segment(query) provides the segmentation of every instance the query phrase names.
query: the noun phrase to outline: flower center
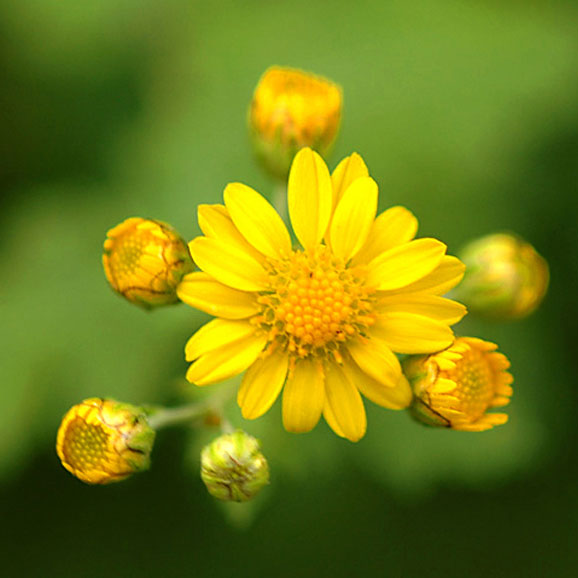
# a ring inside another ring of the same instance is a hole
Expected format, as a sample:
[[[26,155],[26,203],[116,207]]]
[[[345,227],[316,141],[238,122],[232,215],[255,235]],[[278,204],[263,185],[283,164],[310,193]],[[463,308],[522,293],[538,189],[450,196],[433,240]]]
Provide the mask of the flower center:
[[[141,235],[131,234],[124,234],[121,238],[114,241],[115,249],[110,255],[111,265],[117,277],[124,277],[135,273],[140,266],[140,261],[142,256],[145,251],[148,240]]]
[[[106,457],[106,450],[108,446],[108,434],[104,427],[96,424],[87,424],[82,418],[75,418],[68,426],[65,440],[63,446],[63,452],[68,463],[73,467],[80,470],[86,470],[96,467],[104,461]]]
[[[373,309],[373,291],[364,286],[365,278],[363,270],[358,267],[349,268],[342,260],[335,257],[327,247],[321,246],[312,251],[294,251],[284,259],[269,262],[271,290],[262,294],[259,299],[264,311],[255,319],[269,334],[270,348],[283,346],[292,357],[326,357],[332,355],[336,360],[341,361],[340,349],[343,343],[358,335],[363,335],[365,330],[376,321]]]
[[[456,397],[460,400],[461,410],[474,420],[485,413],[495,395],[494,386],[494,378],[491,366],[483,352],[477,349],[472,348],[463,354],[461,361],[457,363],[457,367],[452,372],[451,379],[460,385],[449,394]]]

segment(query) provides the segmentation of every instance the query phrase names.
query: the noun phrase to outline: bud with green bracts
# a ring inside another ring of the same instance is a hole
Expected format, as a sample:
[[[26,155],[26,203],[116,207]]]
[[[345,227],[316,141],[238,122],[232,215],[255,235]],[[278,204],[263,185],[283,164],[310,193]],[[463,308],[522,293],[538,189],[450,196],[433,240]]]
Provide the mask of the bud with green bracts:
[[[147,470],[150,466],[150,457],[155,437],[155,431],[149,426],[145,412],[142,408],[108,399],[90,398],[71,408],[63,418],[57,436],[57,452],[63,466],[81,481],[90,484],[106,484],[123,480],[133,474]]]
[[[519,319],[530,315],[541,303],[546,293],[549,281],[549,270],[547,262],[537,253],[534,247],[519,237],[511,234],[502,233],[489,235],[471,242],[459,252],[459,258],[467,265],[463,282],[452,291],[452,297],[464,303],[471,313],[500,320]]]
[[[211,495],[218,499],[226,501],[245,502],[250,500],[258,494],[264,486],[269,483],[269,470],[267,462],[261,451],[259,441],[242,430],[238,430],[233,433],[223,435],[204,447],[201,453],[201,477]]]
[[[112,229],[108,231],[104,245],[103,264],[106,277],[113,290],[129,301],[146,309],[172,304],[180,302],[175,291],[182,278],[194,268],[187,244],[171,226],[160,221],[133,217],[126,220]]]

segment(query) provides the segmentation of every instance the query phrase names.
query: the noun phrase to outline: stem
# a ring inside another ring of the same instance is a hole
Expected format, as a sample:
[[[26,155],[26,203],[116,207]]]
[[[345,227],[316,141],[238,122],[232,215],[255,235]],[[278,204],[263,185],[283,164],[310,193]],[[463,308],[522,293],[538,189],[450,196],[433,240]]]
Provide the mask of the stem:
[[[221,422],[221,429],[223,434],[228,434],[232,433],[236,430],[235,429],[229,420],[223,416],[222,415]]]
[[[288,219],[287,204],[287,188],[285,182],[278,181],[275,185],[273,191],[272,199],[273,205],[285,223],[287,223]]]
[[[196,403],[175,408],[155,408],[152,413],[148,418],[149,426],[156,430],[171,426],[189,422],[204,415],[210,409],[210,405],[206,403]]]
[[[174,408],[169,408],[158,406],[153,407],[149,409],[148,422],[150,427],[156,430],[176,425],[187,424],[212,412],[222,416],[222,410],[224,404],[231,396],[235,388],[226,388],[221,390],[214,395],[205,400],[189,404]],[[223,428],[232,426],[221,416]]]

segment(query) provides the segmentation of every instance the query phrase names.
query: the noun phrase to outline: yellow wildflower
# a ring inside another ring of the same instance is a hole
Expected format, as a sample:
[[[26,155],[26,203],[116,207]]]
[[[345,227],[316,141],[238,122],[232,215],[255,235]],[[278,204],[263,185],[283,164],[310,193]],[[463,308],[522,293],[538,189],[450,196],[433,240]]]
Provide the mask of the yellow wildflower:
[[[328,79],[295,69],[279,67],[271,67],[263,74],[254,93],[249,112],[249,124],[256,152],[267,168],[276,176],[285,179],[294,156],[302,147],[312,147],[323,155],[328,153],[338,133],[341,118],[342,94],[340,87]]]
[[[76,477],[89,484],[106,484],[122,480],[135,473],[148,469],[150,464],[150,454],[154,442],[155,432],[149,426],[142,409],[131,405],[98,398],[90,398],[71,408],[62,420],[57,437],[57,453],[64,467]]]
[[[384,407],[402,409],[411,402],[411,393],[395,353],[419,353],[437,351],[451,344],[454,338],[450,326],[466,314],[464,306],[440,296],[460,281],[464,267],[458,259],[445,255],[446,245],[434,239],[413,240],[418,225],[415,217],[403,207],[393,207],[376,218],[378,189],[359,154],[345,158],[331,176],[322,158],[310,149],[302,149],[294,160],[288,182],[288,206],[293,229],[302,248],[293,248],[290,235],[280,216],[262,196],[240,182],[227,185],[224,194],[225,205],[200,205],[198,222],[204,234],[190,242],[191,254],[202,271],[188,274],[178,288],[179,297],[188,304],[219,317],[201,328],[186,344],[186,359],[193,362],[186,375],[190,382],[203,386],[223,380],[247,370],[237,396],[244,418],[253,419],[267,412],[283,388],[283,423],[288,432],[311,431],[322,415],[337,434],[356,442],[366,433],[366,416],[360,393]]]
[[[108,231],[104,245],[103,264],[107,280],[113,289],[128,300],[147,309],[157,306],[177,303],[176,287],[184,275],[194,269],[186,243],[170,225],[159,221],[134,217],[130,218]]]
[[[453,345],[443,351],[427,356],[410,357],[404,363],[404,373],[411,382],[415,396],[411,409],[412,415],[420,421],[429,425],[465,431],[483,431],[507,422],[508,416],[504,413],[487,413],[490,409],[507,405],[513,392],[511,385],[513,378],[507,370],[511,364],[504,355],[496,351],[498,345],[469,336],[456,339]]]

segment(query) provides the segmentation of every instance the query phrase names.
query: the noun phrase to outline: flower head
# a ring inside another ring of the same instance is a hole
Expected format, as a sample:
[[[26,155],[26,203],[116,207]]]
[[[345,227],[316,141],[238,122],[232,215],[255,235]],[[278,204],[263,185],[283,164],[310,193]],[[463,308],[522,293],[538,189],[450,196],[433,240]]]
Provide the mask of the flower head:
[[[261,451],[259,441],[240,429],[233,433],[223,435],[204,447],[201,453],[201,476],[210,494],[218,499],[227,501],[244,502],[250,500],[258,494],[264,486],[269,483],[269,471],[268,464]]]
[[[431,355],[410,357],[404,363],[404,373],[412,385],[415,397],[411,409],[412,415],[418,420],[428,425],[466,431],[483,431],[507,422],[508,416],[504,413],[487,413],[490,409],[507,405],[510,401],[512,376],[507,370],[511,364],[504,355],[496,351],[498,345],[475,338],[462,337],[455,340],[453,345],[443,351]]]
[[[257,154],[274,176],[286,178],[291,162],[298,150],[304,147],[312,147],[324,156],[328,152],[337,135],[341,119],[342,95],[340,87],[328,79],[295,69],[279,67],[271,67],[263,74],[254,93],[249,112],[249,125]]]
[[[466,273],[463,281],[455,292],[456,297],[464,302],[473,313],[498,319],[518,319],[528,316],[538,307],[546,294],[549,281],[549,270],[547,262],[538,254],[532,245],[515,235],[503,233],[488,235],[471,242],[460,252],[460,257],[466,265]]]
[[[354,441],[365,435],[366,417],[360,393],[382,406],[400,410],[411,402],[411,393],[395,353],[420,353],[437,351],[451,344],[454,336],[449,326],[466,314],[464,306],[440,296],[460,281],[464,267],[458,259],[445,255],[446,245],[434,239],[413,240],[418,225],[414,215],[400,206],[388,210],[375,219],[379,191],[359,154],[345,158],[331,176],[322,158],[309,148],[298,152],[290,173],[288,187],[289,214],[300,247],[293,247],[289,231],[271,205],[253,189],[238,183],[228,185],[224,193],[225,205],[199,206],[199,224],[205,235],[190,242],[191,253],[202,271],[187,275],[177,290],[181,300],[218,317],[200,329],[186,344],[186,359],[193,362],[187,373],[187,380],[203,387],[246,371],[237,398],[245,418],[253,419],[265,414],[283,389],[283,421],[286,429],[297,433],[312,430],[322,414],[335,433]]]
[[[176,287],[183,276],[193,270],[193,264],[186,244],[171,226],[163,222],[135,217],[130,218],[108,231],[104,245],[103,264],[107,280],[113,289],[128,300],[147,309],[157,306],[177,303]]]
[[[137,472],[148,470],[150,463],[150,454],[154,442],[155,432],[149,426],[142,409],[131,405],[98,398],[90,398],[71,408],[64,417],[58,431],[57,440],[57,453],[64,467],[76,477],[89,484],[106,484],[122,480]]]

